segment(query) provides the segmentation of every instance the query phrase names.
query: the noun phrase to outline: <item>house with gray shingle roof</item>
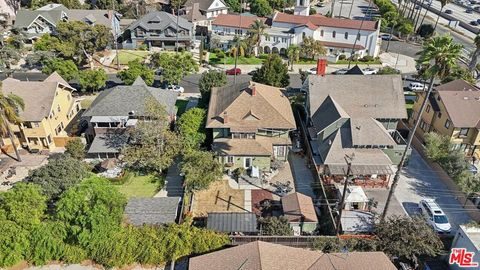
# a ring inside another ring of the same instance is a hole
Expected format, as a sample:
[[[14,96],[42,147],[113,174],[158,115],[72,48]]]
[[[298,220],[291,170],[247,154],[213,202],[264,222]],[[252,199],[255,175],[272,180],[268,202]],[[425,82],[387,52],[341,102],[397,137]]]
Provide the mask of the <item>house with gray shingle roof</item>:
[[[166,49],[174,49],[177,41],[179,46],[187,49],[194,45],[194,25],[185,19],[163,11],[152,11],[131,24],[125,31],[125,33],[128,38],[122,44],[124,48],[137,48],[145,43],[149,48],[156,47]],[[177,31],[178,33],[178,39],[177,38]]]
[[[37,38],[44,34],[48,34],[55,33],[56,28],[58,23],[64,21],[81,21],[91,25],[103,25],[119,34],[120,30],[120,15],[112,10],[98,10],[76,9],[69,9],[60,4],[55,4],[48,4],[35,10],[31,10],[23,9],[19,10],[16,16],[15,22],[13,27],[21,30],[26,34],[28,38],[33,39]]]
[[[82,117],[88,123],[88,127],[85,133],[87,142],[90,146],[88,152],[89,156],[97,158],[102,158],[117,157],[122,147],[128,140],[128,132],[125,131],[129,127],[134,127],[138,121],[142,120],[146,113],[146,100],[152,98],[164,107],[168,118],[171,122],[175,120],[177,110],[175,106],[178,94],[174,92],[162,89],[147,86],[143,80],[139,77],[131,86],[118,86],[102,91],[99,95],[93,102],[90,108],[85,111]]]
[[[306,125],[314,158],[318,172],[327,178],[333,180],[343,181],[347,170],[346,156],[352,158],[351,172],[356,178],[355,183],[382,186],[388,185],[390,178],[393,173],[392,165],[397,165],[407,144],[396,129],[398,121],[407,118],[401,75],[366,76],[362,75],[332,75],[318,76],[309,76],[304,86],[307,93],[306,110],[307,114]]]

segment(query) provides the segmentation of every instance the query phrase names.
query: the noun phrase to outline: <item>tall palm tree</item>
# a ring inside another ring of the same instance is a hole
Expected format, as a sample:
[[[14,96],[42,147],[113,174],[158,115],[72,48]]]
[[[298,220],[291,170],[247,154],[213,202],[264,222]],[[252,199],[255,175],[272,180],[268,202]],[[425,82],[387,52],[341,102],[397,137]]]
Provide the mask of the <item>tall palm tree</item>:
[[[12,131],[10,127],[10,123],[17,124],[21,122],[21,120],[18,113],[20,109],[24,109],[25,105],[23,99],[16,95],[12,94],[5,95],[0,91],[0,133],[8,135],[14,149],[17,159],[17,161],[22,161],[20,156],[16,145],[15,144],[14,136]]]
[[[292,43],[287,49],[287,56],[289,60],[291,66],[291,70],[293,70],[294,62],[299,60],[300,52],[300,47],[297,45],[293,45]]]
[[[435,31],[441,14],[443,12],[443,8],[449,3],[452,1],[450,0],[439,0],[440,4],[441,4],[441,8],[439,13],[438,14],[437,19],[435,23],[434,30]]]
[[[398,165],[387,199],[384,210],[381,216],[382,223],[388,211],[389,205],[400,177],[401,170],[404,164],[407,152],[411,145],[415,132],[419,125],[429,97],[432,91],[435,78],[442,79],[449,75],[450,70],[456,67],[463,47],[461,44],[454,43],[452,37],[448,35],[441,36],[437,36],[424,43],[418,61],[418,63],[426,67],[425,75],[430,78],[429,86],[413,127],[409,134],[406,146],[401,159]]]
[[[477,35],[474,40],[474,45],[475,43],[476,48],[472,55],[472,58],[469,64],[469,70],[473,71],[472,72],[476,69],[477,61],[478,63],[478,58],[480,55],[480,34],[477,34]]]
[[[262,36],[267,37],[268,35],[266,32],[267,27],[268,27],[264,22],[260,20],[256,20],[250,27],[249,31],[251,38],[255,41],[257,50],[256,56],[257,55],[261,53],[261,49],[260,45]]]

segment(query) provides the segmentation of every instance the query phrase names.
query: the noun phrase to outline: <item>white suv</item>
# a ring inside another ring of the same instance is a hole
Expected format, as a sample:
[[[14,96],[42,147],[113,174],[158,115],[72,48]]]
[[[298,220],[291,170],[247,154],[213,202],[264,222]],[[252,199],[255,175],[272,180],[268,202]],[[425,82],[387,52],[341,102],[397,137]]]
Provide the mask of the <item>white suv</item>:
[[[438,233],[443,234],[443,233],[448,234],[451,232],[451,226],[446,215],[437,204],[434,199],[425,199],[420,201],[419,206],[422,214],[428,224]]]

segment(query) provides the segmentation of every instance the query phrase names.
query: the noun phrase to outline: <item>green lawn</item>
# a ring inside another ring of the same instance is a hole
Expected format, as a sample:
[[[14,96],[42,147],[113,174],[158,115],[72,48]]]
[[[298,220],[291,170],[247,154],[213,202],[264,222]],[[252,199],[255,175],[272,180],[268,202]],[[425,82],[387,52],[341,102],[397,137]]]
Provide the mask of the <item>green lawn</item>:
[[[185,112],[187,104],[188,104],[188,100],[182,100],[178,99],[176,102],[175,106],[177,107],[177,116],[180,116]]]
[[[414,102],[414,100],[408,99],[406,99],[406,108],[408,116],[410,116],[413,108]],[[416,96],[416,94],[406,94],[405,97],[410,96]]]
[[[119,50],[118,58],[121,65],[127,65],[128,63],[129,62],[133,60],[138,59],[142,60],[147,58],[149,54],[149,52],[148,51],[132,50],[121,50],[120,52]],[[116,58],[113,62],[114,65],[116,62]]]
[[[141,175],[133,173],[131,177],[127,177],[128,179],[122,184],[116,186],[120,192],[124,194],[127,198],[136,197],[152,197],[163,187],[164,183],[164,179],[160,176],[150,174],[146,175]]]
[[[218,58],[216,54],[217,53],[210,53],[209,56],[209,63],[213,65],[219,65],[223,64],[232,65],[235,63],[235,58],[230,56],[226,56],[223,58]],[[259,65],[263,63],[264,59],[265,58],[261,56],[258,58],[253,56],[251,57],[244,57],[240,56],[239,58],[238,56],[237,64],[240,65]]]
[[[376,64],[381,64],[381,61],[378,59],[374,59],[376,60],[366,62],[362,61],[352,61],[351,64],[367,65]],[[330,63],[328,64],[334,64],[332,65],[338,64],[340,64],[344,65],[349,63],[349,60],[338,60],[337,62],[333,63],[328,62]]]

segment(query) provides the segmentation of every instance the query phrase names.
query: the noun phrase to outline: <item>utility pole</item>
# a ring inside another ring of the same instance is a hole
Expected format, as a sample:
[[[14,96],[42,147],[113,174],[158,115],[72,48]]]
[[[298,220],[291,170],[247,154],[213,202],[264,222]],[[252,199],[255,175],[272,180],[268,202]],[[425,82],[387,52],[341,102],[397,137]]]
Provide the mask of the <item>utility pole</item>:
[[[234,85],[236,85],[237,79],[237,67],[238,57],[240,49],[240,39],[243,33],[242,30],[242,25],[241,27],[242,21],[243,2],[243,0],[240,2],[239,27],[239,33],[240,33],[237,39],[236,49],[235,53],[234,68]]]
[[[351,65],[351,60],[352,62],[354,55],[355,57],[355,47],[357,43],[358,39],[359,41],[359,35],[361,39],[361,31],[363,27],[363,24],[367,16],[368,15],[366,15],[362,17],[361,23],[356,36],[355,35],[355,40],[353,45],[352,47],[352,51],[351,55],[349,59],[348,65],[348,69],[350,69]],[[371,9],[371,5],[373,1],[371,1],[373,0],[369,1],[368,9],[370,10]],[[368,36],[366,39],[366,43],[368,40]],[[370,15],[371,17],[371,12]]]
[[[339,207],[338,214],[336,222],[336,235],[339,235],[340,231],[341,223],[341,219],[342,211],[344,207],[345,203],[345,199],[347,190],[348,182],[350,180],[351,176],[351,163],[354,157],[354,155],[350,156],[346,155],[345,160],[347,164],[347,169],[345,181],[343,189],[342,197],[338,207]]]
[[[113,25],[114,29],[114,43],[116,55],[116,63],[117,69],[119,72],[120,68],[119,59],[118,44],[117,27],[116,21],[114,18],[116,17],[115,4],[115,0],[112,0],[112,14],[113,18],[112,18],[115,23]]]
[[[415,132],[418,127],[421,120],[422,115],[424,111],[429,97],[432,91],[435,76],[432,76],[429,86],[428,90],[419,111],[418,116],[415,123],[413,128],[410,132],[408,137],[406,146],[394,177],[387,199],[384,210],[381,215],[381,222],[383,222],[385,218],[389,208],[392,197],[394,193],[400,177],[401,170],[404,165],[407,153],[411,146]]]
[[[176,36],[175,51],[178,52],[178,43],[179,21],[179,13],[180,5],[180,1],[178,1],[177,10],[176,27]]]

